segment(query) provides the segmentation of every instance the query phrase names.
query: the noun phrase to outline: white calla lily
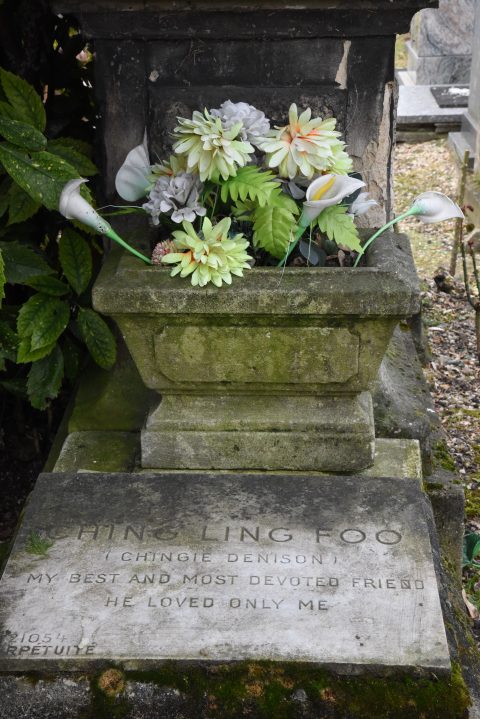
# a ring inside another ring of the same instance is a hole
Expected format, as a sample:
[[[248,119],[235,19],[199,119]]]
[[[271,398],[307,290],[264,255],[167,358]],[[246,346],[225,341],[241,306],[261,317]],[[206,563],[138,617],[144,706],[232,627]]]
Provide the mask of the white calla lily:
[[[428,191],[418,196],[414,201],[412,208],[412,213],[420,220],[425,223],[434,223],[454,218],[464,218],[464,214],[460,208],[455,202],[445,195],[436,191]]]
[[[79,178],[67,182],[62,191],[59,203],[59,211],[66,219],[77,220],[90,227],[100,234],[106,234],[110,228],[109,222],[108,224],[81,195],[80,190],[81,185],[87,182],[87,179]]]
[[[102,218],[90,204],[80,195],[80,186],[88,181],[82,178],[78,178],[70,181],[65,184],[61,193],[59,203],[59,212],[67,219],[72,220],[76,220],[92,228],[98,233],[106,236],[119,244],[133,254],[148,264],[152,264],[151,260],[133,248],[120,237],[116,233],[108,222]]]
[[[344,199],[366,185],[362,180],[345,175],[325,174],[312,182],[307,189],[306,194],[306,200],[303,204],[302,214],[299,223],[302,227],[306,227],[312,223],[320,214],[326,208],[340,203]]]
[[[353,267],[357,267],[360,259],[367,249],[377,238],[381,234],[393,225],[406,218],[414,216],[425,223],[433,223],[455,218],[463,219],[464,215],[459,206],[447,196],[437,191],[428,191],[418,196],[410,208],[405,212],[388,222],[369,238],[362,248],[362,252],[358,255]]]
[[[118,195],[123,199],[129,202],[134,202],[141,198],[146,196],[151,185],[149,177],[151,173],[151,167],[149,159],[145,132],[143,143],[133,148],[127,155],[124,162],[117,173],[115,180],[115,185]]]
[[[349,207],[349,214],[356,216],[360,216],[364,214],[373,206],[378,205],[377,201],[371,198],[369,198],[369,194],[366,192],[362,192],[358,196]]]

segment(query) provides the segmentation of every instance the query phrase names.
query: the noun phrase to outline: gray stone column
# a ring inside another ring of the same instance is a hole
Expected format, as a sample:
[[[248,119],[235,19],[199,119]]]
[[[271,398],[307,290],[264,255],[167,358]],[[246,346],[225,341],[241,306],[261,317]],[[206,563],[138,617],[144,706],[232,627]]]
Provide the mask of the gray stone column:
[[[408,69],[416,85],[445,84],[465,84],[469,82],[472,49],[475,0],[440,0],[438,9],[425,9],[416,14],[411,22],[411,41],[407,43],[408,55]]]

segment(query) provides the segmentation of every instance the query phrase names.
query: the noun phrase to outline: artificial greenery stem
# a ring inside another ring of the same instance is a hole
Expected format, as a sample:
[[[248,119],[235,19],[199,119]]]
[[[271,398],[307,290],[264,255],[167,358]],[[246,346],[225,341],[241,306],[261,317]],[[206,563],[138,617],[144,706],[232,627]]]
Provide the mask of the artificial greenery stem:
[[[357,267],[359,262],[361,258],[368,248],[382,233],[395,224],[404,219],[410,216],[421,214],[422,212],[421,208],[415,206],[415,205],[405,212],[396,217],[387,223],[374,233],[366,242],[362,248],[362,252],[358,254],[358,255],[354,263],[353,268]]]
[[[152,261],[147,257],[133,248],[127,243],[119,236],[118,236],[111,226],[110,228],[105,234],[108,238],[113,240],[147,264],[152,265]]]
[[[309,225],[304,226],[300,225],[297,228],[294,240],[291,242],[286,254],[280,261],[277,265],[279,267],[286,265],[286,261],[287,262],[290,255],[293,251]]]

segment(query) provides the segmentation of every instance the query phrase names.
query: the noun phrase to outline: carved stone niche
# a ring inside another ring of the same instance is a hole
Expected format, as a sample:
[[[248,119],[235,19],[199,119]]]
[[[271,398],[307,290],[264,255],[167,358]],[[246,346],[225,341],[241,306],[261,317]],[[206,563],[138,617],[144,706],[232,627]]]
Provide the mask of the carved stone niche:
[[[364,217],[365,226],[379,226],[391,212],[391,157],[395,110],[394,57],[395,34],[408,31],[412,15],[422,7],[436,7],[437,0],[305,0],[297,4],[281,0],[139,0],[53,0],[54,10],[76,15],[86,36],[94,41],[96,60],[96,91],[103,126],[101,136],[106,197],[114,196],[114,177],[129,150],[141,142],[146,128],[153,157],[168,155],[176,117],[189,115],[194,109],[218,107],[223,100],[246,101],[262,109],[275,124],[285,124],[289,105],[295,101],[299,107],[310,106],[315,115],[336,117],[357,170],[362,173],[372,196],[380,203]]]

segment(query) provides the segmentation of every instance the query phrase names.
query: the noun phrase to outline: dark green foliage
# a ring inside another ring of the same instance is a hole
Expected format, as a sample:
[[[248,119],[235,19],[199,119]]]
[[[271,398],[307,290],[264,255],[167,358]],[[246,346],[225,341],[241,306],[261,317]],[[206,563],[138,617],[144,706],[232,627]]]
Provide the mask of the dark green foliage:
[[[90,145],[83,139],[70,139],[63,134],[70,124],[52,111],[52,126],[45,111],[55,103],[55,98],[66,93],[65,87],[58,93],[53,93],[53,84],[45,106],[40,96],[30,84],[13,73],[0,68],[0,300],[5,299],[0,311],[0,388],[19,396],[27,395],[33,408],[44,410],[60,391],[64,380],[74,381],[84,362],[86,350],[101,367],[110,368],[115,360],[115,340],[106,323],[89,306],[94,267],[93,248],[99,258],[99,245],[95,245],[80,232],[74,231],[57,212],[61,191],[68,180],[96,174],[96,168],[91,159]],[[84,41],[58,19],[64,33],[60,41],[74,53],[70,70],[83,71],[75,57],[84,45]],[[90,190],[82,186],[82,194],[91,202]],[[52,52],[56,53],[60,44],[52,42]],[[64,67],[60,75],[67,82]]]
[[[99,366],[105,369],[110,369],[116,361],[116,349],[115,340],[113,335],[105,321],[92,309],[84,309],[80,308],[78,316],[78,325],[80,333],[93,359]]]
[[[480,567],[480,561],[476,560],[480,553],[480,534],[472,532],[465,535],[463,553],[463,567]]]
[[[62,234],[59,245],[59,257],[61,266],[64,274],[74,291],[79,295],[86,290],[92,275],[92,261],[91,252],[88,244],[84,238],[76,232],[70,228],[65,228]]]

